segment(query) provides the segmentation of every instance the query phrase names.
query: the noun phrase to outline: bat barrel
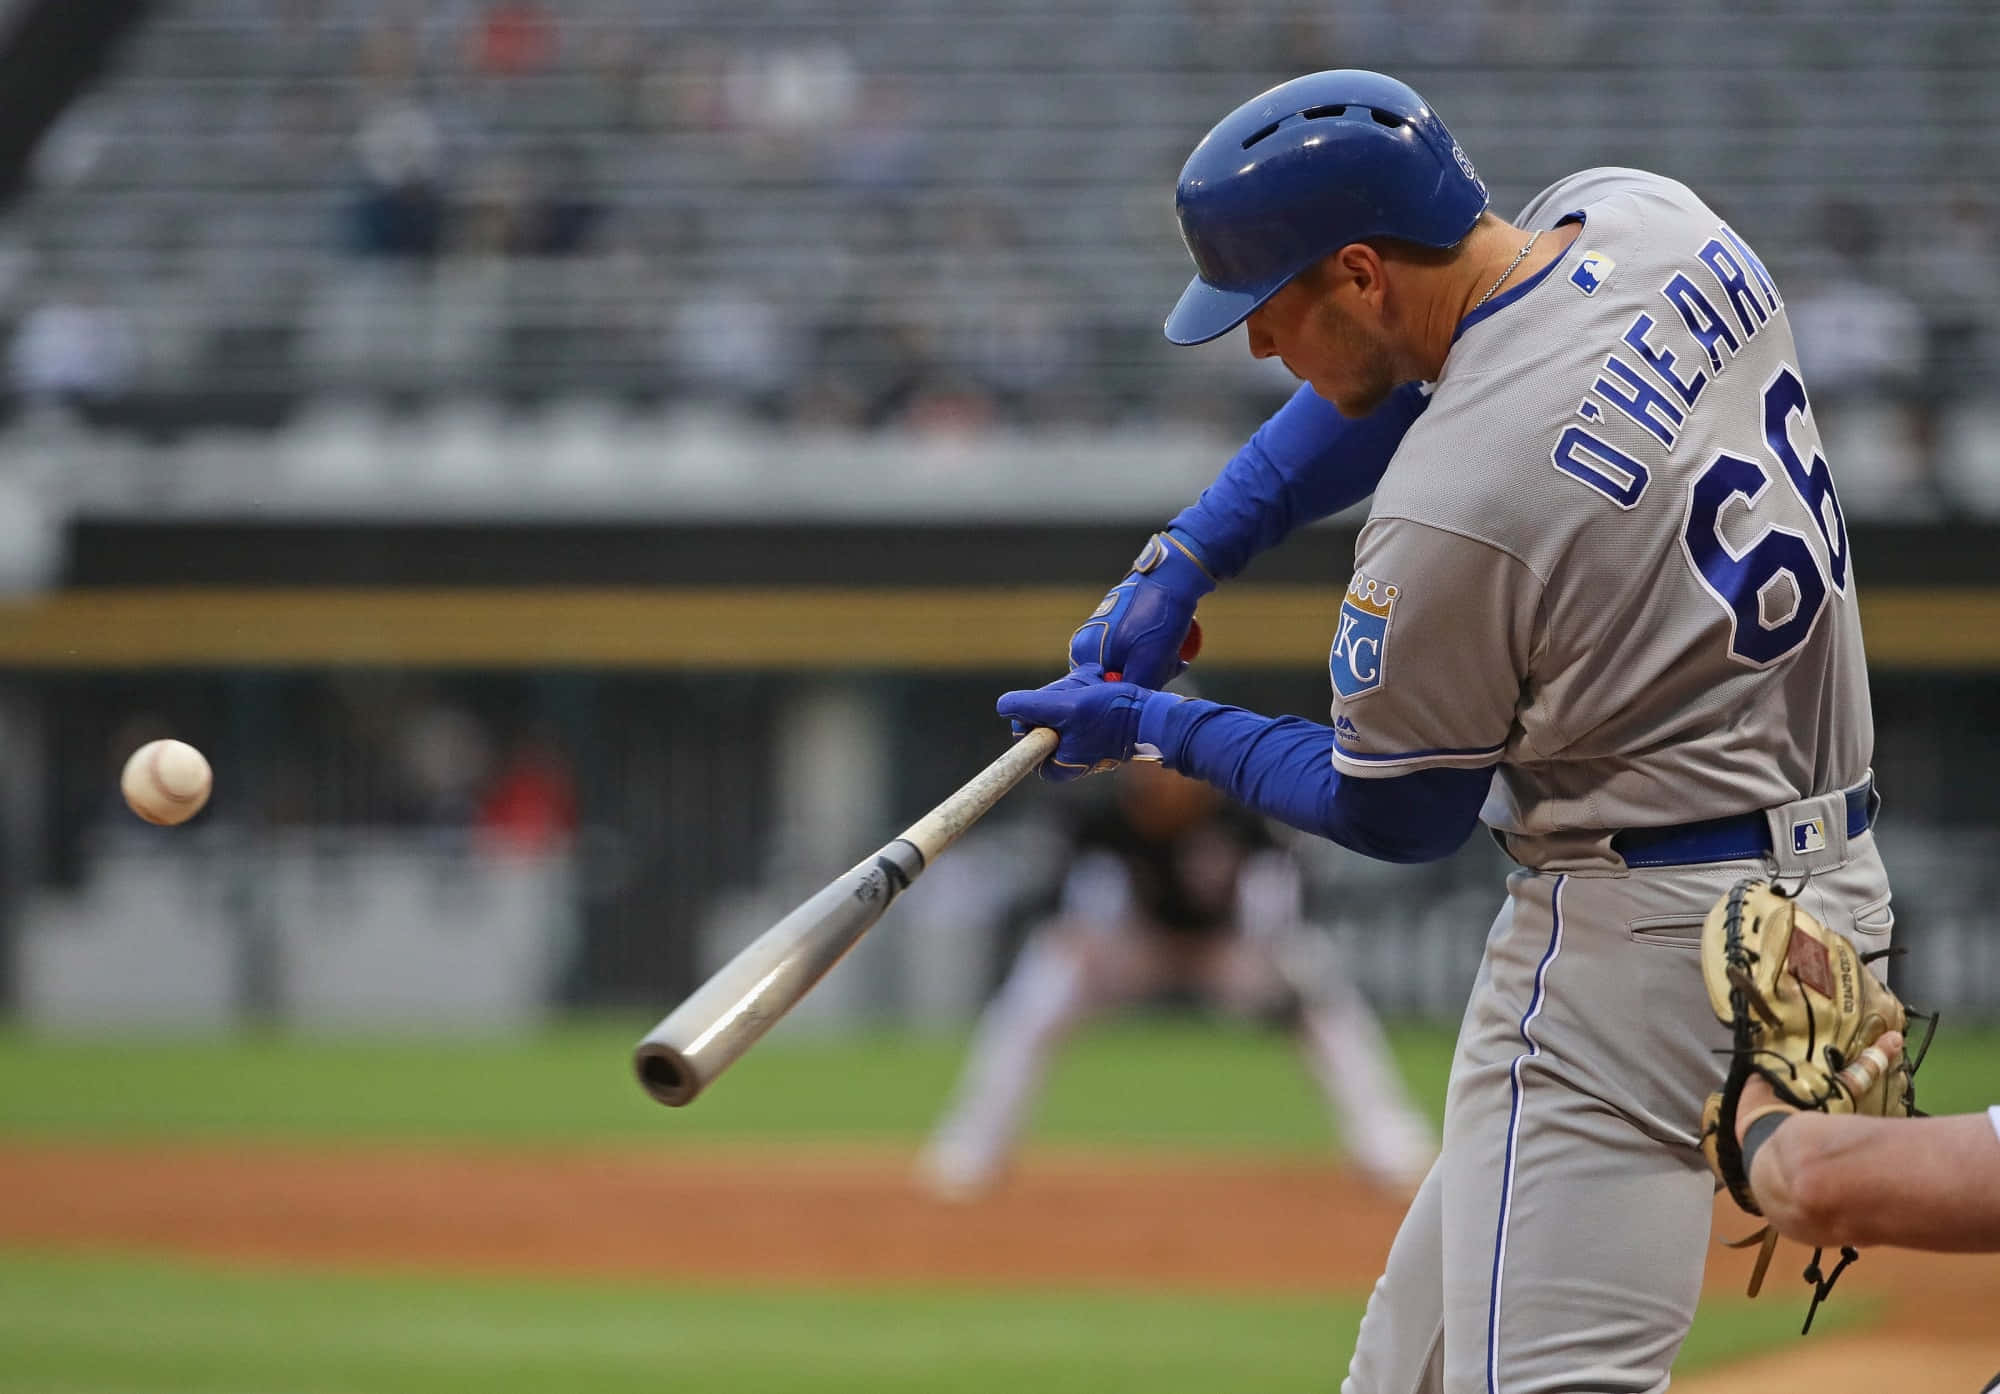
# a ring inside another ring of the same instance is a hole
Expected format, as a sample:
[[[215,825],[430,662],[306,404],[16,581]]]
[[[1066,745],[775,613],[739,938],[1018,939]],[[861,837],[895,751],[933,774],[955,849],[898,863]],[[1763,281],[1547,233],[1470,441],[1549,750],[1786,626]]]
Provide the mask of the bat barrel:
[[[641,1040],[634,1052],[635,1074],[649,1096],[670,1108],[688,1105],[790,1010],[881,916],[898,893],[1057,746],[1056,732],[1041,728],[1022,738],[978,775],[875,854],[836,879],[747,946]]]
[[[658,1102],[673,1107],[685,1106],[761,1037],[812,988],[879,918],[890,902],[922,870],[923,860],[914,847],[898,839],[823,888],[746,947],[642,1039],[635,1049],[634,1066],[641,1086]]]

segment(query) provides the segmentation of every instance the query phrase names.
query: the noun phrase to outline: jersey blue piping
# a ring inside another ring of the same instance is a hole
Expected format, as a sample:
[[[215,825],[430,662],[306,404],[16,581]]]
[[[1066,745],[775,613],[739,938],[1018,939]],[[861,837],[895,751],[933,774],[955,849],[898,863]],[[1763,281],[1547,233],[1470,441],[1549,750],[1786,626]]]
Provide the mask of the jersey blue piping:
[[[1336,735],[1333,745],[1340,758],[1361,763],[1382,763],[1423,758],[1498,755],[1505,750],[1505,742],[1491,747],[1469,748],[1439,748],[1381,754],[1368,754],[1352,752],[1343,746]]]
[[[1453,337],[1453,344],[1471,327],[1517,301],[1531,291],[1565,261],[1581,240],[1578,236],[1542,269],[1523,282],[1468,313],[1459,323]],[[1582,224],[1586,222],[1585,214],[1580,209],[1559,220],[1556,227],[1572,221]]]
[[[1489,1319],[1487,1345],[1487,1394],[1498,1394],[1498,1336],[1504,1257],[1522,1110],[1522,1062],[1540,1055],[1540,1047],[1528,1030],[1545,1003],[1546,976],[1560,949],[1562,933],[1560,897],[1568,874],[1558,875],[1552,895],[1552,930],[1548,947],[1537,968],[1530,1004],[1521,1021],[1520,1036],[1529,1049],[1517,1057],[1510,1068],[1511,1090],[1510,1120],[1504,1158],[1502,1190],[1496,1232],[1495,1249],[1489,1295]]]

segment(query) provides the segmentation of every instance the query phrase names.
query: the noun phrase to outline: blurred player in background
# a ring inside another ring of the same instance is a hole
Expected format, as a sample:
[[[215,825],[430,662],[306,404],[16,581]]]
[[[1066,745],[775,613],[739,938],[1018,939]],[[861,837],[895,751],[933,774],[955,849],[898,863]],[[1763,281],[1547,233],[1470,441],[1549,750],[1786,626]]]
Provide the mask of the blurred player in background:
[[[919,1159],[919,1180],[942,1199],[971,1199],[993,1187],[1006,1167],[1059,1042],[1090,1015],[1166,994],[1185,994],[1239,1015],[1282,1022],[1291,1030],[1336,1119],[1351,1158],[1371,1180],[1397,1195],[1414,1192],[1436,1155],[1433,1129],[1407,1096],[1371,1009],[1336,965],[1330,941],[1303,925],[1300,867],[1254,815],[1226,802],[1212,787],[1155,766],[1133,764],[1116,774],[1114,799],[1084,814],[1074,829],[1057,913],[1030,934],[1010,974],[980,1021],[955,1101]]]

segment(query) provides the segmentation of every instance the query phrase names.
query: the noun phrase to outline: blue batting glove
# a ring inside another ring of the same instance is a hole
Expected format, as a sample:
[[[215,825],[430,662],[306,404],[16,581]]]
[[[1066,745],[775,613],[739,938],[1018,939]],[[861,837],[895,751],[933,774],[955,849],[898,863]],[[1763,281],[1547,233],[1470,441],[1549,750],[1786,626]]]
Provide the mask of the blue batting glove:
[[[1145,688],[1160,688],[1185,671],[1200,643],[1193,616],[1199,600],[1215,588],[1216,582],[1186,536],[1170,530],[1151,537],[1124,578],[1107,593],[1088,619],[1073,633],[1068,654],[1073,668],[1093,665],[1103,672]]]
[[[1114,767],[1130,758],[1159,759],[1158,749],[1138,742],[1139,718],[1147,700],[1163,696],[1132,683],[1105,681],[1101,669],[1091,664],[1039,689],[1008,692],[995,704],[999,714],[1011,718],[1017,735],[1036,727],[1051,727],[1062,736],[1057,749],[1039,768],[1042,779],[1052,782],[1064,782]]]
[[[1093,665],[1078,669],[1073,669],[1063,677],[1034,690],[1028,690],[1030,695],[1039,696],[1070,691],[1103,684],[1105,680],[1103,673]],[[1027,734],[1038,725],[1046,723],[1015,719],[1010,722],[1012,735],[1017,739]],[[1007,699],[1021,693],[1007,693],[1000,700],[1004,703]]]

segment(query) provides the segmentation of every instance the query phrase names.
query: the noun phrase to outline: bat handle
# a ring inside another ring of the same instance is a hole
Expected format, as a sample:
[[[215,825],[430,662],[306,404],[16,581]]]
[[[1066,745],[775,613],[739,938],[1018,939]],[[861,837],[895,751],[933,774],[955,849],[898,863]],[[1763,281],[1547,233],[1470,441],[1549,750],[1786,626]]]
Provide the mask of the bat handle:
[[[1025,735],[964,786],[905,830],[900,839],[914,846],[927,864],[950,846],[1009,791],[1053,754],[1061,738],[1056,730],[1039,726]]]

